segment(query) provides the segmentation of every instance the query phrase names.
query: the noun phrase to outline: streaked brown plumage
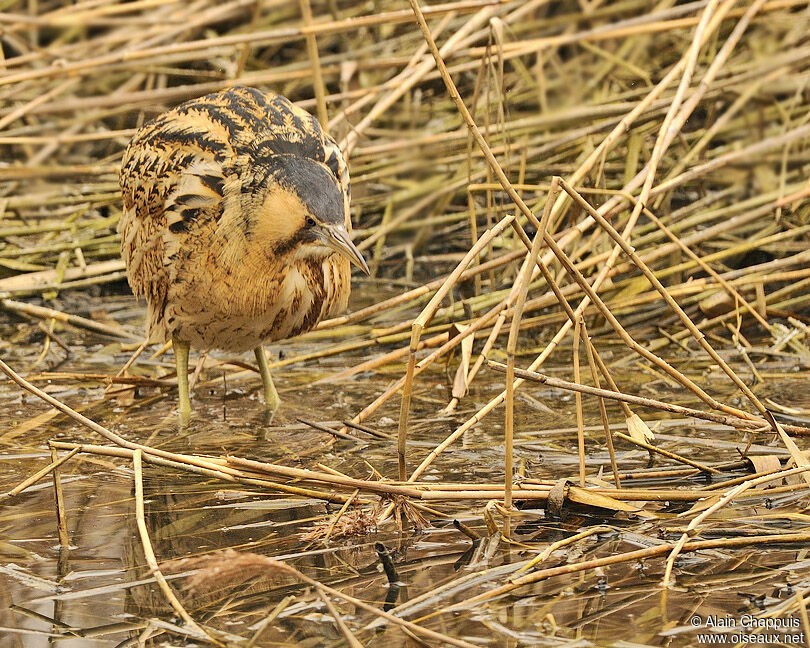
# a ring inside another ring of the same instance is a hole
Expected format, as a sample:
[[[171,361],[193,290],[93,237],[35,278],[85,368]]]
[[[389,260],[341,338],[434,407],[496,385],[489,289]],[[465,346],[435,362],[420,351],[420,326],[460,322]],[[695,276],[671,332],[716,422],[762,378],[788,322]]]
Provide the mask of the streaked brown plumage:
[[[188,409],[182,383],[189,345],[199,349],[256,350],[268,400],[277,399],[260,344],[294,336],[311,329],[323,318],[345,308],[350,290],[350,259],[367,272],[364,261],[349,239],[349,172],[339,148],[312,116],[280,96],[250,88],[236,87],[186,102],[160,116],[136,132],[124,155],[120,179],[123,197],[123,213],[119,227],[129,283],[134,293],[147,299],[149,336],[153,341],[173,339],[177,359],[182,412]]]

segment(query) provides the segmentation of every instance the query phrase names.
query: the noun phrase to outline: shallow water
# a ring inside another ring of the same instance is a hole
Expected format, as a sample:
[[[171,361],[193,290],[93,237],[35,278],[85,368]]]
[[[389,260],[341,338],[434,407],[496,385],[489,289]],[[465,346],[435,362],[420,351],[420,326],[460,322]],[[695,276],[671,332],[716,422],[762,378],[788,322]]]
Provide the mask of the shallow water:
[[[663,532],[690,503],[660,503],[648,507],[659,519],[565,508],[561,518],[548,517],[541,507],[525,508],[516,523],[515,547],[485,539],[473,543],[450,524],[455,517],[485,536],[484,501],[442,502],[424,530],[390,523],[349,538],[307,542],[301,537],[315,524],[328,521],[341,505],[271,493],[147,464],[144,468],[146,521],[158,561],[201,556],[227,548],[283,559],[313,578],[378,607],[404,604],[460,578],[459,586],[404,614],[412,621],[506,582],[514,563],[527,560],[554,541],[600,523],[613,529],[551,555],[547,567],[675,541],[679,534]],[[328,376],[388,349],[373,348],[283,367],[273,371],[284,405],[273,421],[264,420],[256,375],[222,381],[223,372],[237,371],[222,353],[211,355],[192,398],[196,416],[186,429],[177,424],[174,392],[149,386],[105,398],[103,384],[76,374],[115,374],[129,356],[120,343],[75,330],[56,330],[72,352],[54,346],[38,366],[44,338],[34,324],[6,317],[0,321],[1,357],[29,379],[46,370],[63,373],[35,384],[126,438],[178,453],[232,455],[305,467],[318,462],[354,477],[369,478],[373,469],[392,479],[397,471],[395,443],[358,434],[356,442],[337,440],[296,421],[300,417],[338,427],[402,375],[403,363],[334,383]],[[78,454],[61,467],[71,547],[59,547],[50,476],[0,506],[0,646],[29,648],[137,645],[137,638],[155,632],[148,645],[196,645],[184,632],[149,573],[135,524],[132,467],[127,459]],[[810,585],[806,548],[794,546],[749,547],[683,554],[676,563],[677,581],[663,609],[660,585],[664,561],[656,559],[550,578],[483,605],[442,613],[420,622],[425,627],[484,646],[604,645],[620,640],[642,645],[691,646],[697,637],[688,622],[693,614],[739,615],[777,609],[799,587]],[[204,591],[187,591],[174,579],[184,605],[195,619],[243,643],[255,636],[255,646],[334,646],[347,645],[323,603],[307,588],[280,574],[241,583],[216,583]],[[0,385],[0,492],[5,492],[50,462],[47,440],[107,443],[7,381]],[[528,383],[518,393],[515,462],[527,477],[553,480],[577,475],[574,398],[568,393]],[[503,388],[503,375],[485,370],[455,413],[442,416],[458,359],[430,369],[416,380],[408,452],[411,469],[438,443]],[[445,452],[424,474],[425,481],[500,482],[503,478],[503,410],[498,409]],[[737,460],[750,440],[749,454],[786,454],[769,434],[748,438],[721,426],[665,420],[657,431],[659,446],[703,463]],[[744,499],[711,524],[701,538],[807,529],[807,498],[801,491],[776,495],[770,500]],[[807,369],[792,362],[770,361],[759,368],[773,376],[756,391],[808,419]],[[59,309],[108,318],[137,330],[143,310],[129,297],[64,297]],[[418,646],[399,629],[375,624],[373,615],[336,600],[340,613],[365,646]],[[615,380],[628,392],[695,406],[686,393],[630,363],[616,366]],[[586,397],[588,473],[611,470],[596,403]],[[670,356],[721,400],[736,402],[726,381],[696,356]],[[671,463],[618,440],[618,463],[623,472]],[[393,398],[367,422],[377,430],[395,435],[400,398]],[[329,347],[329,339],[308,337],[274,348],[289,357]],[[172,371],[171,354],[155,360],[142,359],[132,373],[155,377]],[[390,553],[402,585],[391,589],[374,545],[381,542]],[[696,488],[707,483],[704,477],[639,481],[647,486]],[[567,350],[557,353],[543,371],[570,379]],[[288,595],[295,596],[274,622],[262,628],[263,619]],[[623,350],[604,344],[605,360],[621,358]],[[622,413],[609,403],[610,419],[618,425]],[[540,347],[546,339],[541,331],[526,346]],[[639,411],[651,426],[659,414]],[[724,479],[746,474],[740,469],[724,473]]]

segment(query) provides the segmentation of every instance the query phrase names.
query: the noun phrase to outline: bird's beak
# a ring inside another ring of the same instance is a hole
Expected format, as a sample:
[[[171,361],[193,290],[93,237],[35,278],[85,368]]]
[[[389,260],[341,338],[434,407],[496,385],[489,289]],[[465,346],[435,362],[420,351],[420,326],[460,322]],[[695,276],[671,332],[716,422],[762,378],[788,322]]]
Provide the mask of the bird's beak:
[[[365,260],[351,239],[347,230],[341,226],[332,226],[324,225],[322,228],[324,244],[346,257],[367,275],[371,275],[369,269]]]

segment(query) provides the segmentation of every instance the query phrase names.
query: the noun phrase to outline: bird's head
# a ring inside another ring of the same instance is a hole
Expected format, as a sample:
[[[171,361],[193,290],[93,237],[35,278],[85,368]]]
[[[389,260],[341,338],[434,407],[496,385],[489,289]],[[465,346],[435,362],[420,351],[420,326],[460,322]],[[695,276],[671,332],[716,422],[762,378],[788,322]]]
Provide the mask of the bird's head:
[[[328,167],[310,159],[291,155],[275,156],[271,169],[265,178],[263,196],[256,212],[252,230],[253,236],[275,254],[289,252],[297,257],[322,258],[334,253],[342,254],[368,275],[369,270],[364,258],[352,241],[347,228],[348,200],[337,180]]]

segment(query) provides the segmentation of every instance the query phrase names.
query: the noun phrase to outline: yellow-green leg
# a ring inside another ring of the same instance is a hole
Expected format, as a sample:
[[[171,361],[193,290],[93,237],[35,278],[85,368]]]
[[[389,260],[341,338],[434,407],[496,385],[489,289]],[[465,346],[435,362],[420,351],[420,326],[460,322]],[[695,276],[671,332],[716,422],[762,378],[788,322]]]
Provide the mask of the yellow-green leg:
[[[172,342],[175,357],[178,389],[179,411],[181,419],[184,423],[189,420],[191,413],[191,409],[189,393],[188,370],[189,348],[189,343],[181,341],[175,338]]]
[[[263,347],[259,346],[254,349],[255,355],[259,368],[263,383],[265,404],[267,409],[273,412],[277,410],[280,404],[280,400],[272,379],[267,359]]]

